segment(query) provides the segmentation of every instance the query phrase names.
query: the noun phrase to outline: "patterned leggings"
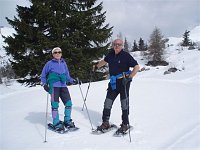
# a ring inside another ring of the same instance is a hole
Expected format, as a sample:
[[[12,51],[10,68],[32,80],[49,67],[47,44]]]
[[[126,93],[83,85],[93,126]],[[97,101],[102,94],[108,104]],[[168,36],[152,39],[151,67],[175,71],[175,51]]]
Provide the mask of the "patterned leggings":
[[[59,118],[59,114],[58,110],[59,106],[59,98],[60,98],[65,106],[65,108],[64,115],[65,113],[64,120],[65,122],[69,122],[71,119],[71,111],[72,103],[70,95],[67,87],[53,87],[53,91],[51,95],[51,104],[52,112],[53,124],[55,125],[59,123],[60,122]]]

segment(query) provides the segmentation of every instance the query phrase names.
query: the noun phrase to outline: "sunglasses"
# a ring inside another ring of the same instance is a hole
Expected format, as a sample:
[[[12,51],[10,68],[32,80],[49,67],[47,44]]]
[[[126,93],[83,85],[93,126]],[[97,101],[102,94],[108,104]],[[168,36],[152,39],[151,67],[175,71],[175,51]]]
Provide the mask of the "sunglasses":
[[[112,44],[115,46],[122,46],[122,44],[116,43]]]
[[[59,51],[56,51],[52,54],[61,54],[63,52]]]

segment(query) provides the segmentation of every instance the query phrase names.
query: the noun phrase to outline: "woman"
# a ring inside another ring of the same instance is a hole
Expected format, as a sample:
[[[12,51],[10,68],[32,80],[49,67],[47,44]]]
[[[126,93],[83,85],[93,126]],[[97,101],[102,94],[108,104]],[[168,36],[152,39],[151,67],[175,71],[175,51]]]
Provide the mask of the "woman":
[[[41,78],[41,82],[46,92],[47,90],[51,96],[51,103],[52,113],[53,123],[52,125],[55,130],[58,131],[64,130],[64,126],[67,128],[74,128],[75,126],[73,121],[72,123],[71,114],[72,103],[71,98],[66,83],[76,84],[74,83],[77,81],[72,78],[71,77],[66,63],[62,57],[61,59],[62,53],[62,52],[61,48],[57,47],[55,47],[52,51],[53,59],[47,62],[44,67],[42,71]],[[58,107],[59,109],[59,99],[60,97],[65,107],[64,114],[64,122],[60,121],[59,116]]]

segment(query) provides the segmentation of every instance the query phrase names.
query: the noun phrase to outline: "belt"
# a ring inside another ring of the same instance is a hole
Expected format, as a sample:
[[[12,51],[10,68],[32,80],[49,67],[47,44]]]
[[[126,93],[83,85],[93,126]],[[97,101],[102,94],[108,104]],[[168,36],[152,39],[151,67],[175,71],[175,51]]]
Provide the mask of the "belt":
[[[130,70],[127,72],[122,73],[124,74],[119,74],[115,76],[111,76],[110,79],[110,84],[112,88],[112,90],[115,90],[116,88],[116,81],[117,79],[121,79],[125,77],[126,76],[130,75],[131,71]]]
[[[124,75],[117,78],[117,79],[121,79],[129,76],[131,74],[125,74],[125,77]]]

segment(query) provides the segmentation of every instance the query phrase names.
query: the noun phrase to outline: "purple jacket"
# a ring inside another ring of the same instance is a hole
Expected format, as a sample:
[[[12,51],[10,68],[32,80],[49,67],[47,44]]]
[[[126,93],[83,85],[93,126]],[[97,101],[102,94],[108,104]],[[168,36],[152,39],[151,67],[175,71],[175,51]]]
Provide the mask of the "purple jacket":
[[[60,74],[66,74],[66,77],[67,81],[72,83],[73,82],[73,78],[71,78],[66,62],[65,63],[64,59],[60,58],[62,59],[60,60],[53,59],[47,62],[43,68],[41,75],[41,79],[40,77],[42,84],[42,85],[47,83],[47,77],[48,73],[52,73],[52,72]],[[59,81],[57,83],[56,81],[53,85],[53,87],[66,87],[66,83],[63,83]]]

